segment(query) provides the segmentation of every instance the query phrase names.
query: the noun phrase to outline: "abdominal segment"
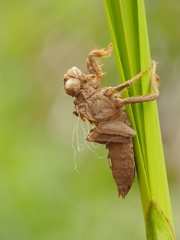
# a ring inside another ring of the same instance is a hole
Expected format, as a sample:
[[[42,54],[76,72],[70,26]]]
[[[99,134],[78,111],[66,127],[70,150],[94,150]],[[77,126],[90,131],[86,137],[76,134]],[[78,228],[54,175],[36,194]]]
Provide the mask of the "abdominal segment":
[[[118,195],[123,197],[124,199],[130,189],[134,179],[135,170],[134,155],[132,147],[133,147],[131,138],[128,138],[129,141],[125,143],[121,143],[117,142],[118,143],[113,142],[109,142],[106,146],[109,150],[108,158],[110,159],[110,167],[112,171],[112,174],[118,189]]]
[[[118,189],[118,195],[124,198],[127,194],[130,189],[134,179],[135,170],[134,155],[133,149],[132,138],[135,134],[135,131],[128,126],[122,122],[118,121],[118,125],[114,120],[115,125],[110,122],[101,123],[91,130],[86,139],[91,142],[95,142],[105,144],[109,150],[108,157],[110,161],[110,167],[112,171],[112,174]],[[117,128],[114,126],[118,126]]]

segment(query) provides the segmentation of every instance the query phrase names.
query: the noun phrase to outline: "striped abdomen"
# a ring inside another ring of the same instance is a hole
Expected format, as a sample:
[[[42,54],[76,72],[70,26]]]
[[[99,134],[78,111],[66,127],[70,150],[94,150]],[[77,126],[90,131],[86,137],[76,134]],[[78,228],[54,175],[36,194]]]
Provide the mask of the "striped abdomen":
[[[110,167],[112,170],[112,174],[117,186],[118,190],[118,194],[124,198],[130,189],[134,179],[135,170],[134,155],[132,147],[133,147],[131,138],[127,138],[127,142],[121,143],[117,142],[109,142],[106,146],[109,150],[108,158],[110,159]]]
[[[96,127],[92,129],[86,138],[89,142],[96,142],[107,145],[106,146],[109,150],[108,158],[110,159],[110,165],[114,179],[118,188],[118,194],[124,198],[130,189],[134,179],[135,170],[134,155],[133,150],[132,137],[137,133],[129,126],[125,115],[124,119],[120,118],[113,119],[106,122],[99,123]]]

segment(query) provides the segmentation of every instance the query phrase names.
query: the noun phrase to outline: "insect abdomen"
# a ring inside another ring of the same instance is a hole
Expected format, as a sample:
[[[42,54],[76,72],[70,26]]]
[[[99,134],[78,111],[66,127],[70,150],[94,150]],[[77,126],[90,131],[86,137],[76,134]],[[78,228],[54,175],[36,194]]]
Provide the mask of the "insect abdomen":
[[[133,149],[132,138],[136,133],[132,128],[122,121],[118,119],[113,119],[109,121],[100,123],[91,130],[86,139],[91,142],[96,142],[107,145],[106,146],[109,150],[108,158],[110,159],[110,166],[112,170],[112,173],[118,189],[118,194],[124,198],[127,194],[133,182],[134,178],[135,171],[134,154]],[[124,118],[126,121],[126,114]]]
[[[131,138],[127,138],[128,142],[123,143],[117,142],[109,142],[106,146],[109,150],[108,158],[110,159],[110,167],[112,170],[112,174],[116,183],[118,190],[118,194],[124,198],[127,194],[129,190],[130,189],[134,179],[135,170],[134,155],[132,147],[133,147]]]

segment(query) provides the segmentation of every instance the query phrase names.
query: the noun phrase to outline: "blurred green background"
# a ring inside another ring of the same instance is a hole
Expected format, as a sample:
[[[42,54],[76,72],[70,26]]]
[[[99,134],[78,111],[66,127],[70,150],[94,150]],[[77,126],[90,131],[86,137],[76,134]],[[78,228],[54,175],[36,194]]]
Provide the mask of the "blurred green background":
[[[25,240],[94,239],[112,240],[123,239],[145,239],[145,232],[137,179],[125,200],[118,199],[116,187],[111,175],[106,158],[98,158],[84,143],[83,130],[79,128],[79,142],[85,145],[83,151],[77,153],[74,159],[74,151],[71,145],[72,134],[77,118],[71,114],[74,110],[73,99],[64,93],[62,79],[67,70],[75,65],[86,73],[85,60],[89,52],[95,47],[102,47],[106,48],[111,41],[107,24],[104,8],[102,1],[38,0],[8,0],[1,1],[0,12],[0,172],[0,240]],[[180,211],[179,207],[180,197],[180,172],[180,111],[179,107],[180,99],[179,91],[180,87],[180,4],[179,0],[150,0],[145,0],[152,58],[159,62],[157,72],[161,79],[160,90],[161,94],[158,103],[172,207],[177,240],[180,238]],[[119,84],[114,55],[112,57],[104,60],[105,65],[103,69],[107,73],[103,79],[103,86],[110,84],[114,86]],[[97,149],[98,156],[107,156],[107,151],[103,145]],[[75,169],[75,160],[79,174]],[[74,143],[77,150],[76,136]]]

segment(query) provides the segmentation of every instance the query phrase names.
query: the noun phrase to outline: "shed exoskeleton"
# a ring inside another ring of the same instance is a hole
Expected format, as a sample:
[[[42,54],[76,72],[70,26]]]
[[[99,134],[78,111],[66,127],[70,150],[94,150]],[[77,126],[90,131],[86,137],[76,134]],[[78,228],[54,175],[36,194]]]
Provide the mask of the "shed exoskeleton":
[[[113,47],[111,43],[108,47],[107,51],[103,49],[95,49],[89,53],[86,63],[90,74],[86,75],[84,74],[76,67],[70,68],[64,76],[64,88],[66,93],[71,96],[76,98],[74,102],[75,106],[75,114],[83,120],[95,125],[95,127],[91,130],[86,138],[87,141],[105,144],[109,151],[108,157],[110,160],[110,168],[112,169],[112,173],[118,189],[118,195],[124,198],[130,189],[134,179],[135,171],[134,154],[133,149],[132,138],[136,133],[130,126],[130,122],[123,106],[126,104],[130,104],[155,100],[159,95],[158,85],[159,79],[156,73],[156,62],[152,60],[152,66],[141,72],[131,79],[126,81],[126,82],[115,87],[106,87],[99,90],[100,82],[103,75],[100,63],[97,60],[97,58],[106,57],[110,56]],[[130,86],[141,78],[142,75],[146,73],[150,69],[152,69],[151,80],[151,86],[154,92],[153,94],[132,97],[123,99],[121,95],[116,93]]]

